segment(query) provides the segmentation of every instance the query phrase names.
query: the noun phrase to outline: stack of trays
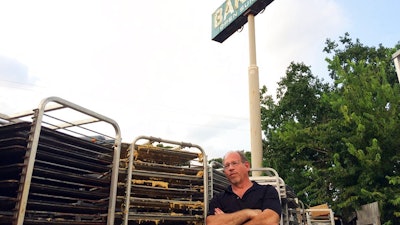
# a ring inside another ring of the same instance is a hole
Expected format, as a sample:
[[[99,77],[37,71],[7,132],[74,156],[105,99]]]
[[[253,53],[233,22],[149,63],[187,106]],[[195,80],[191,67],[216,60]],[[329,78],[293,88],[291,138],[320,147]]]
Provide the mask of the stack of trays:
[[[13,210],[17,201],[17,192],[19,184],[21,171],[23,166],[23,160],[26,150],[28,133],[30,125],[25,123],[5,126],[0,127],[0,224],[12,224]]]
[[[124,224],[172,224],[176,225],[181,224],[203,224],[205,207],[204,202],[204,166],[202,162],[202,154],[200,153],[186,151],[182,149],[176,149],[154,146],[150,144],[144,145],[135,145],[133,152],[133,162],[132,177],[126,177],[126,182],[130,182],[131,186],[129,201],[124,204],[129,204],[128,221]],[[120,200],[126,200],[126,196],[120,196]],[[128,186],[126,183],[120,183],[124,188]],[[125,176],[120,174],[120,178]]]
[[[210,187],[209,188],[210,195],[209,193],[209,199],[210,199],[217,194],[225,190],[230,184],[228,180],[225,175],[221,169],[213,168],[211,165],[209,168],[210,177],[209,180]]]
[[[32,179],[29,187],[29,192],[25,215],[24,224],[59,224],[94,225],[106,224],[109,202],[113,149],[102,145],[46,128],[42,127],[34,165]],[[30,151],[27,147],[32,123],[26,122],[0,126],[0,224],[11,224],[15,222],[18,215],[17,211],[19,206],[23,205],[19,200],[20,193],[28,190],[24,190],[21,178],[21,174],[27,163],[27,155]]]

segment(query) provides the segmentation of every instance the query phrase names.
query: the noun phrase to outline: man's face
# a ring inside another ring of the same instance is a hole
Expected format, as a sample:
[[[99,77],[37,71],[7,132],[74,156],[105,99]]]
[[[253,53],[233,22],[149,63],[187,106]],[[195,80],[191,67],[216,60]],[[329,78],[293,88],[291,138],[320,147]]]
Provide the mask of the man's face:
[[[224,167],[224,172],[228,180],[233,184],[240,184],[244,179],[248,177],[249,167],[249,163],[247,162],[242,162],[239,154],[237,153],[228,153],[230,154],[226,155],[223,163]]]

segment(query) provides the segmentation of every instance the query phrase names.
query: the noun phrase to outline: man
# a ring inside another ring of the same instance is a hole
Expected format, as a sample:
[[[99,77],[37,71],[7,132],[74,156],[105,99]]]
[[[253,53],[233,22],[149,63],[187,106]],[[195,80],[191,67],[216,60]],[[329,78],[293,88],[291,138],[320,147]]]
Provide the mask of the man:
[[[255,182],[252,182],[249,177],[250,165],[242,151],[233,151],[227,153],[223,159],[224,173],[231,185],[224,191],[216,195],[210,202],[208,215],[206,219],[206,225],[279,225],[281,210],[281,206],[278,193],[274,187],[270,185],[261,185]]]

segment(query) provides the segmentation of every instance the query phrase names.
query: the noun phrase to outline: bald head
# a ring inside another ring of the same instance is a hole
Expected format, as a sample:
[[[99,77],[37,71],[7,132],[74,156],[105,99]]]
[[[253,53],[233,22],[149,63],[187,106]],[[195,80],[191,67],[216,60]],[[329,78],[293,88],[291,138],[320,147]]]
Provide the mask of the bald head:
[[[226,158],[228,158],[228,156],[233,155],[238,155],[240,157],[240,161],[244,163],[244,162],[248,162],[247,157],[246,159],[245,155],[243,151],[235,150],[237,151],[230,151],[226,153],[223,159],[223,163],[224,163]]]

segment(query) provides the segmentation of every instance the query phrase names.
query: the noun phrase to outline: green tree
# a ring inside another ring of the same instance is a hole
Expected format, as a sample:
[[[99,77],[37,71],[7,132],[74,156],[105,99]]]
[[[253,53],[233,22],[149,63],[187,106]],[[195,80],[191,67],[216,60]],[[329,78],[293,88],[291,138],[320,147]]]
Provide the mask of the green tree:
[[[342,137],[342,141],[346,147],[335,153],[335,166],[331,168],[332,174],[342,174],[336,177],[337,189],[341,191],[337,196],[337,207],[348,211],[356,208],[363,204],[378,201],[382,207],[383,219],[387,224],[400,224],[400,217],[396,216],[400,211],[399,205],[394,204],[393,198],[399,194],[399,188],[389,182],[391,177],[398,177],[400,137],[397,131],[400,127],[399,107],[400,102],[399,87],[391,56],[395,49],[386,48],[381,45],[377,48],[364,46],[357,39],[354,43],[347,34],[339,39],[345,50],[337,48],[324,48],[327,53],[335,52],[334,56],[327,60],[332,77],[335,78],[335,91],[328,97],[332,107],[336,111],[342,116],[340,127],[347,130],[346,135]],[[327,43],[334,43],[328,40]]]
[[[382,209],[382,220],[388,224],[400,224],[400,191],[399,187],[400,145],[400,133],[396,132],[400,127],[400,98],[399,87],[391,56],[396,48],[386,48],[381,45],[377,48],[364,46],[357,39],[354,43],[347,33],[339,39],[339,43],[327,39],[324,51],[332,57],[327,59],[329,74],[333,80],[333,84],[324,83],[311,74],[311,70],[303,64],[291,64],[279,85],[276,102],[268,95],[265,87],[261,90],[262,122],[263,130],[266,137],[264,141],[266,165],[276,168],[287,184],[293,187],[302,201],[309,205],[329,203],[334,211],[346,217],[363,204],[378,201]]]
[[[271,96],[266,95],[266,88],[262,88],[262,124],[264,133],[267,138],[265,144],[267,150],[264,151],[267,165],[276,168],[280,174],[285,180],[297,193],[303,200],[307,204],[313,205],[328,201],[330,197],[329,193],[330,185],[324,177],[329,177],[326,165],[330,161],[329,152],[324,145],[324,135],[315,135],[315,133],[324,132],[323,128],[315,127],[319,124],[327,120],[329,114],[331,114],[329,106],[321,100],[323,94],[330,91],[329,86],[313,76],[310,69],[306,65],[291,63],[286,72],[286,77],[280,81],[277,95],[278,103],[274,104]],[[320,138],[312,138],[318,136]]]

